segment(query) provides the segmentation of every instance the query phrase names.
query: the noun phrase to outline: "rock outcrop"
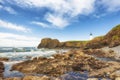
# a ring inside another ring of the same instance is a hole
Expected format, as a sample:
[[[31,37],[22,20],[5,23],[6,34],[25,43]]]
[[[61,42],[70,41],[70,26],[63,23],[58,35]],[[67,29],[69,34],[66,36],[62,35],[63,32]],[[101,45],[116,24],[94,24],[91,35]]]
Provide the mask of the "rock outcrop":
[[[47,38],[43,38],[45,39],[42,39],[40,44],[39,44],[38,48],[54,48],[58,47],[60,43],[59,40],[55,39]]]
[[[47,48],[51,49],[56,48],[83,48],[87,42],[88,41],[69,41],[63,42],[59,42],[59,40],[55,39],[48,38],[44,38],[43,40],[42,38],[40,45],[39,43],[38,48]]]

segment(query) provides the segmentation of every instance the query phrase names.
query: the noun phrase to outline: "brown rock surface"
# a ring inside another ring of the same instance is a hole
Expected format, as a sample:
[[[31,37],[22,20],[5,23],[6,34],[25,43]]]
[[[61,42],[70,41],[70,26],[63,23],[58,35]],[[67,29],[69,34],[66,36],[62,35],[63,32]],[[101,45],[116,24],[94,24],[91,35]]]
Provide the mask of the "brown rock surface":
[[[30,75],[32,76],[25,76],[21,78],[22,77],[16,77],[3,79],[6,80],[52,80],[50,77],[46,76],[34,76]]]
[[[67,72],[73,71],[77,71],[81,72],[82,71],[86,71],[90,72],[91,75],[95,75],[94,74],[93,72],[99,70],[104,70],[104,67],[106,70],[106,68],[111,66],[112,65],[106,62],[100,61],[89,55],[85,54],[82,52],[80,51],[82,50],[72,50],[64,54],[57,54],[53,55],[54,59],[49,59],[40,57],[39,59],[33,59],[33,60],[20,63],[17,64],[12,67],[12,70],[16,70],[20,71],[24,73],[30,73],[45,74],[49,76],[52,76],[57,77],[66,73]],[[113,68],[114,68],[114,66],[110,67]],[[33,66],[33,68],[31,67],[29,66]],[[119,68],[119,64],[118,67],[116,68]],[[103,72],[102,75],[104,76]]]
[[[58,47],[60,43],[57,39],[45,38],[43,40],[42,38],[40,45],[39,43],[38,48],[54,48]]]
[[[3,76],[4,69],[4,65],[3,62],[0,62],[0,78],[4,77]]]
[[[2,57],[4,58],[2,58],[1,56],[0,61],[9,61],[9,59],[7,58]]]
[[[116,62],[108,62],[108,66],[104,68],[102,68],[97,70],[97,69],[93,71],[90,72],[90,76],[101,77],[105,76],[106,77],[110,76],[110,74],[111,74],[115,71],[120,69],[120,63]]]
[[[45,76],[40,77],[38,76],[26,76],[21,80],[51,80],[49,77]]]
[[[59,42],[59,40],[55,39],[48,38],[44,38],[43,40],[42,38],[40,45],[39,43],[38,48],[47,48],[51,49],[58,48],[83,48],[87,42],[88,41],[69,41],[63,42]]]
[[[6,78],[3,80],[22,80],[22,78],[18,77],[15,77],[11,78]]]
[[[104,58],[102,57],[109,58],[115,58],[116,53],[112,50],[106,51],[101,50],[103,49],[86,49],[88,50],[83,50],[83,52],[90,55],[94,55],[100,58],[100,57]]]

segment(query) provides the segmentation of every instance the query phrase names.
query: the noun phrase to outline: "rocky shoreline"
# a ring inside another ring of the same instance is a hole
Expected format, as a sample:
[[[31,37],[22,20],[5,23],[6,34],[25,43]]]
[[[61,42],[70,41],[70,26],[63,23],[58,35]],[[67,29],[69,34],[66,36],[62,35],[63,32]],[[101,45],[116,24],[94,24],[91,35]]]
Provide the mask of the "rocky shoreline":
[[[29,60],[19,63],[13,65],[11,71],[18,71],[24,73],[22,74],[26,74],[22,77],[9,77],[7,78],[3,77],[4,67],[4,66],[3,62],[0,63],[1,67],[0,66],[1,75],[0,73],[1,80],[71,80],[69,79],[76,80],[108,80],[106,79],[113,80],[120,80],[117,78],[120,78],[120,64],[118,60],[116,58],[116,54],[113,50],[105,51],[101,49],[89,49],[85,50],[81,49],[72,49],[67,52],[60,53],[52,55],[52,56],[47,58],[45,57],[41,57],[37,58],[37,57],[32,60]],[[7,61],[10,59],[5,58],[1,58],[0,60],[3,61]],[[106,60],[102,60],[99,58],[106,58]],[[109,58],[112,60],[107,60],[107,58]]]
[[[86,52],[82,50],[75,50],[73,49],[65,53],[60,54],[56,54],[49,58],[42,57],[36,58],[35,58],[32,60],[30,60],[16,64],[12,67],[11,71],[12,71],[16,70],[21,72],[25,74],[25,76],[23,77],[17,77],[4,79],[7,80],[40,80],[68,80],[70,79],[72,75],[69,75],[72,73],[70,72],[77,73],[78,76],[77,77],[73,77],[72,76],[73,80],[94,80],[95,77],[95,80],[98,80],[99,78],[104,79],[116,80],[118,79],[115,79],[120,77],[118,72],[120,69],[120,63],[115,61],[102,61],[96,58],[90,54],[88,54],[87,50]],[[84,76],[84,72],[87,72],[86,76],[85,74]],[[108,55],[109,57],[112,55]],[[92,54],[94,52],[93,50]],[[112,52],[111,54],[113,55]],[[106,56],[105,54],[104,56]],[[41,75],[38,75],[39,74]]]

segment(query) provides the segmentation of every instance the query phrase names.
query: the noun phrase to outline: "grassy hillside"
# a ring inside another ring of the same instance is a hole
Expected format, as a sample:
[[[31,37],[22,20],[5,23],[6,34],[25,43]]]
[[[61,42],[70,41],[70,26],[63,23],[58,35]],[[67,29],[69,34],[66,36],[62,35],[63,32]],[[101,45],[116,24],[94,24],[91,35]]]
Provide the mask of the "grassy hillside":
[[[98,48],[106,46],[113,47],[120,45],[120,25],[115,26],[112,30],[111,30],[104,36],[100,36],[95,38],[87,43],[86,47],[91,48]]]

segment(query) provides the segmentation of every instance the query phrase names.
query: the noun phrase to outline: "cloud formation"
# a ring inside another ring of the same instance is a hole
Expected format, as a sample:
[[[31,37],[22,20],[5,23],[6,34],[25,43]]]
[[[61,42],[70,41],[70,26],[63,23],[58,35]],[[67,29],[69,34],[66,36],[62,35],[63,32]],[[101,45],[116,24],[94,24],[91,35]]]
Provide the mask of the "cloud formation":
[[[36,21],[32,21],[31,24],[34,24],[40,26],[44,28],[50,28],[50,26],[44,23]]]
[[[107,11],[113,11],[111,12],[115,11],[119,11],[120,9],[120,1],[116,0],[101,0],[101,5],[102,3],[104,7],[105,6],[107,9]]]
[[[40,40],[40,39],[36,37],[32,37],[21,35],[19,35],[11,33],[4,33],[0,32],[0,46],[11,47],[9,46],[19,47],[23,47],[27,46],[25,47],[30,46],[36,46],[36,48],[38,44]]]
[[[34,21],[35,23],[33,24],[39,25],[45,28],[45,27],[47,28],[51,27],[56,28],[63,28],[71,24],[72,20],[73,20],[77,17],[81,15],[89,15],[97,11],[94,10],[100,11],[98,10],[102,7],[104,7],[105,11],[103,11],[107,13],[111,12],[118,11],[120,10],[120,1],[116,0],[86,0],[88,1],[84,0],[18,0],[20,1],[16,0],[4,0],[13,5],[15,5],[21,7],[19,8],[32,9],[38,9],[45,8],[50,9],[43,15],[44,17],[44,19],[46,23],[40,21],[38,22],[39,21]],[[92,15],[93,17],[100,18],[101,16],[100,14],[105,14],[106,13],[102,13],[98,14],[100,15],[94,14]],[[9,9],[6,9],[6,11],[10,11],[14,13],[15,12]],[[99,5],[101,7],[97,8],[99,7],[95,7]],[[4,1],[0,0],[2,2]],[[103,15],[102,16],[103,17]]]
[[[13,8],[6,6],[0,5],[0,10],[3,10],[9,13],[10,14],[17,14],[17,13]]]
[[[69,25],[71,21],[72,18],[76,17],[81,14],[82,15],[87,15],[93,12],[94,8],[94,4],[95,0],[86,0],[88,1],[82,0],[18,0],[20,1],[16,0],[13,0],[13,2],[8,1],[11,3],[16,3],[16,5],[21,7],[24,8],[42,8],[44,7],[49,9],[53,12],[49,12],[44,15],[44,19],[53,26],[57,28],[63,28]],[[45,25],[43,25],[44,24],[46,23],[40,22],[39,23],[42,23],[41,27],[42,25],[44,26],[42,27],[45,27]],[[68,17],[65,17],[66,16]]]
[[[0,27],[13,30],[24,32],[30,32],[31,30],[27,28],[26,28],[23,26],[11,23],[6,21],[0,20]]]

